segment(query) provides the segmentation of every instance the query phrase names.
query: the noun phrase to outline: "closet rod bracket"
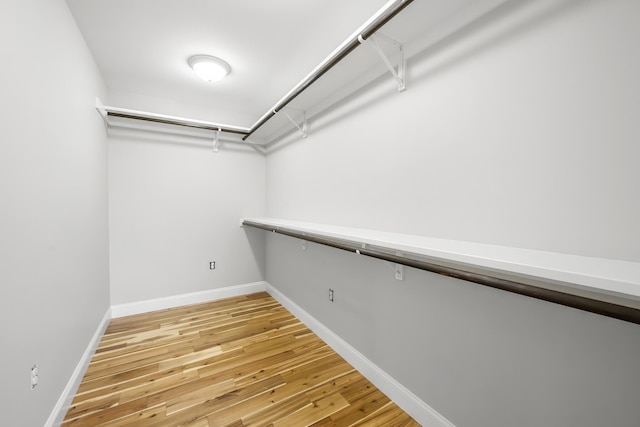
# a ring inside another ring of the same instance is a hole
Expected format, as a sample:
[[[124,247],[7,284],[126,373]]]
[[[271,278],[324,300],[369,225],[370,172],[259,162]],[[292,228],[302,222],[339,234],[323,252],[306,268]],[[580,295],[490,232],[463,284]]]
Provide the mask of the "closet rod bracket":
[[[402,44],[396,41],[391,38],[378,33],[376,33],[365,40],[361,35],[358,36],[358,40],[361,44],[368,43],[378,54],[398,84],[398,92],[402,92],[406,90],[406,60]],[[398,51],[398,63],[396,69],[383,50],[378,40],[384,41],[396,47]]]
[[[215,132],[213,139],[213,145],[212,149],[214,153],[218,153],[219,151],[220,141],[219,139],[221,131],[221,128],[218,128]]]
[[[285,115],[294,125],[302,134],[302,138],[306,138],[308,135],[308,124],[305,110],[298,110],[294,108],[290,107],[286,107],[287,109],[291,109],[303,112],[302,113],[302,123],[300,124],[289,115],[283,108],[278,111],[274,110],[274,113],[281,113]]]
[[[104,105],[102,103],[99,98],[96,98],[96,109],[99,113],[105,122],[106,124],[108,119],[108,114],[106,110]]]

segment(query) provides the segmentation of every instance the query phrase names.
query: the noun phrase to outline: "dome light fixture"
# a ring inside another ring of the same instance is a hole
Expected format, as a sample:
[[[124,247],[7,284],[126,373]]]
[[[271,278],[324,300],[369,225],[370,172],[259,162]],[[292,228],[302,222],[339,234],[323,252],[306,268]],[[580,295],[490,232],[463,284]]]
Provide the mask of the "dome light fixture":
[[[220,80],[230,73],[231,67],[226,62],[219,58],[207,55],[193,55],[188,60],[189,65],[199,77],[208,82],[214,82]]]

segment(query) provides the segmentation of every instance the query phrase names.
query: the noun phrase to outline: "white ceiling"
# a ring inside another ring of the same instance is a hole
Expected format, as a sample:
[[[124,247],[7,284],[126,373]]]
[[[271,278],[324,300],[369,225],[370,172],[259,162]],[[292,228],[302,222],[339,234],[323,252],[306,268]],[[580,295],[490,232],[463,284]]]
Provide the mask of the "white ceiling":
[[[86,0],[66,0],[101,71],[107,86],[111,91],[131,93],[202,106],[211,111],[221,112],[225,117],[203,118],[212,121],[250,127],[254,122],[381,7],[388,0]],[[209,83],[200,80],[187,65],[187,58],[195,54],[206,54],[220,57],[231,65],[232,73],[221,82]]]
[[[113,106],[249,128],[342,43],[390,0],[70,0],[66,0],[102,74],[109,91],[106,104]],[[383,33],[406,45],[408,53],[417,53],[507,0],[416,0],[382,29]],[[340,97],[385,72],[385,67],[372,49],[359,48],[337,67],[312,86],[290,106],[308,110],[309,105],[321,104],[339,92]],[[230,64],[232,73],[220,82],[208,83],[199,79],[186,63],[189,56],[203,54],[220,57]],[[261,131],[265,136],[257,135],[265,144],[293,127],[283,118],[284,123],[273,118]]]

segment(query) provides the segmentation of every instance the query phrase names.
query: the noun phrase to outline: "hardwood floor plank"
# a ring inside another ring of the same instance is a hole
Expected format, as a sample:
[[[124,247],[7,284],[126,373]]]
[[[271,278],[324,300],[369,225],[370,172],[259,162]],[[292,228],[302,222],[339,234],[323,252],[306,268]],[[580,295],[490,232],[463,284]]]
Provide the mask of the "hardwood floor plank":
[[[118,393],[105,396],[101,395],[90,400],[82,400],[72,405],[67,413],[67,418],[74,419],[89,415],[105,409],[111,408],[118,405],[120,401],[120,397]]]
[[[71,420],[63,422],[62,426],[83,426],[91,427],[101,425],[110,421],[117,420],[134,413],[143,411],[148,408],[147,398],[145,397],[128,402],[124,404],[119,404],[93,412]]]
[[[377,425],[375,426],[396,427],[420,426],[414,420],[405,418],[403,411],[391,402],[389,402],[382,407],[368,416],[352,424],[353,427],[368,426]]]
[[[380,410],[386,405],[390,403],[389,399],[375,387],[371,387],[367,386],[360,388],[367,393],[361,393],[358,399],[350,400],[345,396],[350,405],[347,409],[339,411],[330,417],[337,425],[351,425],[356,423],[360,420],[365,419]],[[359,386],[354,383],[355,388]]]
[[[164,416],[167,407],[163,404],[155,406],[151,406],[141,411],[132,413],[124,417],[102,424],[101,427],[132,427],[145,425],[149,421],[155,419],[153,418]]]
[[[248,427],[254,427],[270,425],[274,422],[300,410],[312,403],[305,394],[300,394],[289,399],[282,400],[281,402],[276,402],[266,406],[259,411],[242,415],[241,421],[243,426]]]
[[[187,411],[176,412],[166,417],[167,422],[154,424],[149,424],[150,427],[170,425],[179,426],[184,424],[229,408],[255,396],[271,392],[272,390],[285,384],[280,377],[274,377],[250,385],[243,388],[238,388],[232,391],[219,396],[211,396],[210,399],[200,404],[193,406]]]
[[[210,425],[207,418],[203,418],[199,419],[187,424],[182,424],[184,425],[180,427],[210,427]]]
[[[279,346],[274,346],[272,345],[264,347],[262,351],[258,351],[254,348],[250,353],[244,350],[244,355],[240,358],[228,361],[226,364],[214,364],[201,368],[199,372],[202,377],[210,374],[210,372],[218,372],[227,368],[228,367],[236,367],[245,363],[259,360],[291,350],[295,350],[305,343],[310,343],[314,339],[311,337],[301,342],[302,340],[293,339],[279,340]]]
[[[205,387],[198,387],[190,391],[185,392],[174,398],[167,401],[166,407],[167,405],[166,413],[168,416],[180,411],[187,409],[205,402],[210,399],[215,397],[224,395],[232,392],[237,388],[232,378],[224,381],[217,381]]]
[[[243,371],[239,372],[235,380],[238,385],[242,385],[247,381],[251,381],[281,374],[287,371],[309,363],[312,363],[334,352],[327,346],[323,347],[304,354],[298,354],[291,350],[273,356],[267,360],[262,359],[253,363],[243,367]],[[269,364],[262,364],[262,360]]]
[[[137,381],[149,374],[156,373],[159,371],[157,363],[135,368],[128,371],[120,372],[116,374],[92,379],[85,376],[79,387],[76,397],[92,391],[110,389],[117,387],[129,381]]]
[[[131,382],[123,386],[123,390],[120,392],[121,402],[132,400],[145,396],[155,396],[156,394],[165,392],[187,384],[191,384],[198,380],[197,372],[184,372],[179,369],[173,369],[168,371],[161,371],[144,379],[141,383],[135,384]],[[150,403],[154,403],[151,399]]]
[[[282,306],[265,292],[142,314],[111,320],[71,404],[62,426],[119,427],[197,427],[300,426],[333,427],[369,425],[380,426],[418,426],[413,420]]]
[[[354,388],[360,388],[364,386],[368,386],[375,389],[375,387],[358,372],[355,370],[350,370],[343,375],[334,379],[320,387],[313,389],[306,390],[306,394],[310,400],[318,400],[327,395],[338,392],[344,396],[350,403],[352,403],[349,399],[347,393]]]
[[[319,364],[291,375],[287,379],[282,376],[285,381],[284,385],[274,389],[267,393],[256,396],[241,402],[236,405],[224,408],[213,416],[209,417],[210,424],[218,426],[230,424],[233,421],[240,420],[247,416],[263,410],[267,407],[279,404],[297,397],[302,397],[305,402],[304,406],[311,405],[312,401],[305,394],[306,391],[321,384],[325,383],[336,375],[340,375],[345,370],[352,371],[352,368],[344,363],[334,372],[323,369],[327,366],[335,365],[335,361],[329,360],[323,364]]]
[[[306,406],[300,410],[285,416],[277,420],[272,423],[274,427],[285,427],[296,426],[305,427],[313,424],[350,405],[338,392],[325,397]]]

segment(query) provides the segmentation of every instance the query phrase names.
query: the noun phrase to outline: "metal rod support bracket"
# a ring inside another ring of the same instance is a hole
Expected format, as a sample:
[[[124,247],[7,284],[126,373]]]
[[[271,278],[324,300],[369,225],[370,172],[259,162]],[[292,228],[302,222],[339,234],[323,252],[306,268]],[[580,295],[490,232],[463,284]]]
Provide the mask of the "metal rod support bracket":
[[[308,123],[306,117],[306,113],[303,109],[298,111],[302,111],[302,122],[300,125],[283,109],[279,110],[281,111],[276,111],[274,110],[275,113],[281,113],[285,115],[294,125],[302,134],[302,137],[305,138],[308,136]],[[290,108],[292,107],[288,107],[286,108]]]
[[[218,130],[215,132],[213,140],[213,152],[217,153],[218,152],[219,152],[220,141],[219,138],[221,130],[219,127]]]
[[[105,122],[107,122],[108,118],[108,114],[99,98],[96,98],[96,109],[102,117]]]
[[[376,51],[398,84],[398,92],[402,92],[406,90],[406,81],[405,77],[406,73],[406,61],[404,53],[403,45],[396,41],[384,35],[377,33],[365,40],[360,34],[358,37],[359,42],[363,45],[366,41]],[[376,39],[382,40],[395,46],[398,50],[398,60],[397,71],[396,69],[382,49]]]

